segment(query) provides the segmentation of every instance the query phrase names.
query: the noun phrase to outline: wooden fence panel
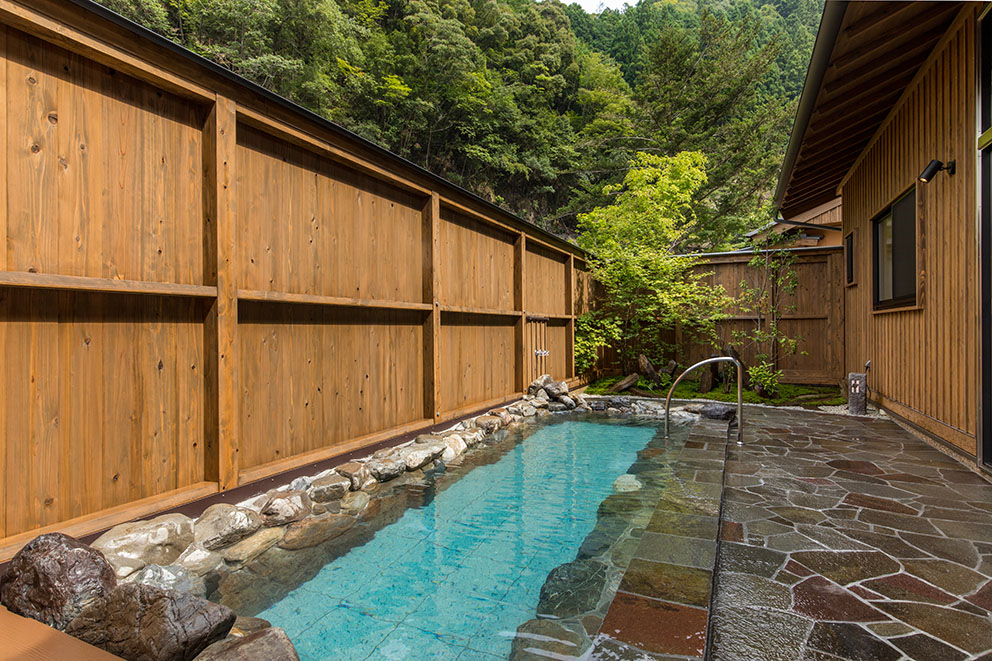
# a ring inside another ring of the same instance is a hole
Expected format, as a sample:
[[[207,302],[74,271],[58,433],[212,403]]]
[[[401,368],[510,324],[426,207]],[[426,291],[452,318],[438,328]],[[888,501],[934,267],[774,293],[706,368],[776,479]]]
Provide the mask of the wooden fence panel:
[[[784,297],[783,305],[795,308],[785,312],[781,324],[782,332],[791,337],[801,337],[798,355],[782,355],[779,368],[784,371],[783,380],[788,383],[817,384],[837,384],[843,377],[844,306],[842,272],[843,255],[839,248],[811,251],[798,251],[794,267],[799,285],[792,295]],[[688,335],[679,339],[677,333],[673,338],[677,346],[676,357],[685,366],[711,356],[735,337],[735,333],[748,333],[755,329],[756,317],[743,311],[736,302],[726,310],[730,317],[717,323],[718,348]],[[736,301],[742,281],[756,286],[761,271],[747,266],[753,253],[711,255],[697,268],[699,272],[707,273],[706,282],[723,288]],[[751,343],[745,343],[741,350],[741,356],[745,364],[754,364],[757,352]]]
[[[547,371],[554,379],[559,380],[567,378],[567,357],[569,353],[566,347],[567,340],[566,335],[568,330],[565,320],[553,319],[548,323],[546,331],[546,350],[550,351],[547,362]]]
[[[515,236],[497,227],[442,206],[439,231],[440,251],[440,275],[441,302],[444,306],[507,311],[514,311],[513,279],[506,276],[513,273]]]
[[[447,410],[462,410],[473,405],[497,399],[515,391],[515,365],[513,360],[515,337],[515,318],[484,315],[445,314],[442,318],[440,338],[441,371],[441,399]]]
[[[582,251],[396,158],[71,2],[9,0],[0,11],[0,169],[0,344],[0,561],[38,532],[58,529],[80,536],[196,498],[446,421],[506,400],[526,387],[525,311],[548,315],[548,366],[556,378],[572,377],[573,315],[591,305],[592,280],[582,269]]]
[[[388,312],[309,305],[243,302],[239,306],[240,375],[242,380],[240,458],[243,471],[320,449],[330,449],[349,440],[423,418],[422,312]]]
[[[202,107],[16,30],[6,30],[8,94],[4,127],[9,141],[6,176],[7,196],[6,258],[7,270],[132,280],[192,284],[203,283],[201,137],[205,113]]]
[[[5,464],[3,533],[7,536],[203,482],[203,327],[204,303],[195,300],[162,297],[0,288],[0,318],[4,351],[0,374],[4,413]]]
[[[528,245],[526,256],[528,278],[532,285],[529,291],[531,295],[528,300],[527,312],[536,314],[559,315],[566,315],[566,297],[562,295],[565,290],[567,265],[565,261],[565,255],[555,254],[538,246]]]
[[[238,159],[237,205],[239,235],[240,288],[363,299],[421,302],[423,289],[422,236],[424,199],[367,176],[242,124],[238,126]]]

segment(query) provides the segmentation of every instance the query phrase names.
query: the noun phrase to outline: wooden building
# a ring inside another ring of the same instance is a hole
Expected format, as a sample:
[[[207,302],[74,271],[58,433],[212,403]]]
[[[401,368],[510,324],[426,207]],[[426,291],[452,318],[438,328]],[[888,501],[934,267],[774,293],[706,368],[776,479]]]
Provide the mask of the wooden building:
[[[841,198],[839,197],[831,201],[787,218],[783,217],[747,234],[748,239],[754,242],[767,243],[768,247],[777,248],[826,248],[842,246],[842,211]]]
[[[57,529],[77,536],[493,407],[516,396],[541,372],[572,379],[573,319],[590,305],[591,287],[580,250],[440,178],[85,0],[0,0],[0,329],[0,561],[40,532]]]
[[[795,218],[841,196],[844,251],[844,372],[861,371],[869,360],[871,397],[894,415],[932,437],[980,460],[991,460],[989,413],[989,204],[992,183],[988,147],[992,141],[992,68],[992,21],[985,2],[839,2],[827,1],[777,192],[777,202],[785,218]]]

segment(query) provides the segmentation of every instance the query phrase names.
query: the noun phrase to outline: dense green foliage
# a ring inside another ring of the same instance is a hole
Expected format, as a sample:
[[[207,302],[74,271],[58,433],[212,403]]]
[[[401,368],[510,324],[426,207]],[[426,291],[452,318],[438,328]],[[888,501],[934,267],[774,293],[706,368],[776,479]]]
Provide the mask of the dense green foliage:
[[[584,316],[575,335],[581,347],[592,342],[586,328],[605,337],[602,329],[615,330],[614,345],[624,366],[633,364],[641,353],[657,362],[661,360],[667,347],[666,334],[677,323],[701,338],[713,333],[713,324],[727,304],[722,289],[709,286],[693,268],[699,263],[699,257],[676,254],[674,249],[690,227],[696,223],[694,204],[697,192],[707,184],[706,157],[699,152],[684,151],[672,156],[660,156],[642,152],[633,160],[621,184],[607,187],[605,194],[614,196],[614,202],[579,216],[579,245],[590,253],[589,267],[596,280],[603,286],[606,295],[598,308]]]
[[[577,5],[531,0],[99,0],[112,9],[519,214],[566,235],[574,235],[579,215],[611,203],[638,152],[670,157],[687,150],[706,155],[706,183],[696,190],[691,204],[693,220],[673,247],[679,250],[727,245],[742,229],[762,222],[818,23],[821,0],[643,0],[625,10],[589,15]]]

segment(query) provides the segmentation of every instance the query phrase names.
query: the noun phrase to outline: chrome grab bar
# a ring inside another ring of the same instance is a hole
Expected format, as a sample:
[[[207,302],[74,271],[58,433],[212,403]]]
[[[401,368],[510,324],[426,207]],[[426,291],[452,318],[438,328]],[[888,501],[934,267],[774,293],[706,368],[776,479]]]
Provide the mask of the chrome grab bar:
[[[669,438],[669,414],[671,398],[675,388],[683,378],[693,370],[701,366],[718,362],[733,362],[737,368],[737,389],[738,387],[737,407],[738,442],[742,443],[743,438],[742,393],[742,381],[743,366],[740,361],[733,357],[727,356],[719,356],[700,361],[687,369],[678,377],[672,385],[666,398],[665,417],[665,438]]]

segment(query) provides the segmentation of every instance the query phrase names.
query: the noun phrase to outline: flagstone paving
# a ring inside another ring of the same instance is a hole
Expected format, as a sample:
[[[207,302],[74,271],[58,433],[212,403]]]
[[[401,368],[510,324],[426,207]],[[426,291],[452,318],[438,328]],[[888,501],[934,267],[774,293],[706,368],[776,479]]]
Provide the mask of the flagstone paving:
[[[722,661],[827,660],[937,660],[992,659],[992,485],[945,454],[918,440],[891,421],[749,407],[745,413],[745,443],[729,445],[711,619],[710,659]],[[641,580],[635,571],[629,581]]]

